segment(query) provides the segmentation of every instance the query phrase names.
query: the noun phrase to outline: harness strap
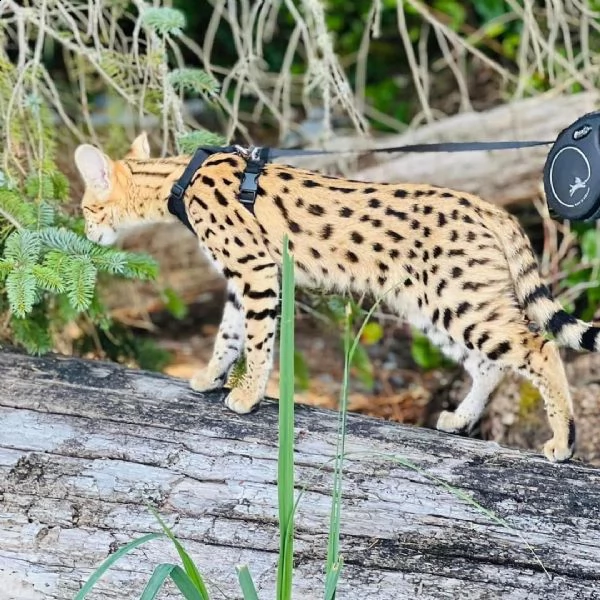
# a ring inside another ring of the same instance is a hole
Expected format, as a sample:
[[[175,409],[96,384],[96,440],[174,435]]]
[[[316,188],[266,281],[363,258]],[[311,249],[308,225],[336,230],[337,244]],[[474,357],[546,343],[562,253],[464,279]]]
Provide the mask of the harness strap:
[[[218,152],[232,152],[236,149],[232,146],[226,147],[216,147],[208,146],[197,149],[181,176],[173,185],[169,195],[167,204],[169,212],[178,218],[194,235],[195,231],[189,220],[183,199],[186,191],[190,184],[194,175],[198,170],[206,159],[212,154]]]
[[[258,178],[262,171],[265,165],[270,159],[270,148],[266,147],[261,147],[258,151],[258,157],[249,159],[244,171],[238,199],[253,215],[254,213],[254,205],[258,188]]]

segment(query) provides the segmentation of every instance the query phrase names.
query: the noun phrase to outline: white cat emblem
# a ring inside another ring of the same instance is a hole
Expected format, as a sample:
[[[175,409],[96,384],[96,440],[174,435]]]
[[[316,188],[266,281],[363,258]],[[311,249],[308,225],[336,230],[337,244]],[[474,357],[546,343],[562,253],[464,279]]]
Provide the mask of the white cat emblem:
[[[585,189],[585,188],[587,184],[587,179],[586,181],[582,181],[582,179],[578,176],[575,177],[575,181],[569,188],[569,194],[571,198],[575,192],[580,189]]]

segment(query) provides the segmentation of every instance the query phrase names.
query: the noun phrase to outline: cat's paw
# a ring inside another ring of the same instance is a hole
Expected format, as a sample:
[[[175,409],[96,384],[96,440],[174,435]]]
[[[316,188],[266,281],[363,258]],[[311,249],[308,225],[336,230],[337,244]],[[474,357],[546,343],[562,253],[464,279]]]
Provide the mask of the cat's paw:
[[[223,387],[224,377],[217,375],[209,369],[203,369],[194,375],[189,382],[191,388],[196,391],[203,392]]]
[[[439,416],[436,425],[436,429],[449,433],[460,434],[467,434],[470,429],[470,422],[466,421],[464,417],[454,412],[444,411]]]
[[[560,442],[555,438],[553,438],[544,444],[543,450],[547,459],[552,462],[563,462],[569,460],[572,456],[574,452],[574,446],[564,442]]]
[[[233,388],[225,400],[225,405],[231,410],[239,414],[246,414],[257,408],[262,398],[251,393],[241,387]]]

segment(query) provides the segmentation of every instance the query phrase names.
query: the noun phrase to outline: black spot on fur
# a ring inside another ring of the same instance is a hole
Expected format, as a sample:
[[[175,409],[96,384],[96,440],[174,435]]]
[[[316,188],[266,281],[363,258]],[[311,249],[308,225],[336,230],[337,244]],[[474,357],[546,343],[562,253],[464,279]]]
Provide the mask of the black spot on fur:
[[[325,212],[324,208],[322,206],[315,204],[310,204],[308,208],[308,212],[313,215],[318,216],[322,216]]]
[[[551,295],[549,290],[546,285],[540,284],[525,297],[522,302],[525,309],[531,304],[541,298],[551,299]]]
[[[352,216],[354,211],[351,208],[347,207],[342,207],[339,212],[340,217],[347,218],[351,217]]]
[[[580,343],[582,348],[591,351],[595,351],[596,342],[600,329],[596,327],[589,327],[583,334],[581,337],[581,341]]]
[[[472,305],[468,302],[463,302],[458,305],[458,306],[456,310],[456,315],[459,317],[466,313],[466,312],[472,308]]]
[[[358,232],[357,231],[353,231],[350,236],[353,243],[360,244],[364,241],[364,236]]]
[[[389,230],[386,230],[386,235],[392,239],[393,241],[397,242],[401,241],[405,239],[403,236],[392,230],[387,229]]]
[[[400,220],[406,220],[407,218],[407,213],[402,211],[397,211],[389,207],[387,207],[385,213],[388,216],[393,216],[399,219]]]
[[[494,348],[489,352],[488,351],[487,355],[490,360],[496,360],[511,350],[511,344],[507,341],[505,341],[500,343]]]

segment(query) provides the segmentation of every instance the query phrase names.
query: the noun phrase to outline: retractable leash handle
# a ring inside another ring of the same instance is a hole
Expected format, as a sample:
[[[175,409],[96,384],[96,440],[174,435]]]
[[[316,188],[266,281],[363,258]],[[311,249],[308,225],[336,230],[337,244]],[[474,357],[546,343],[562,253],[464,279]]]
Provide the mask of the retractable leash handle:
[[[575,221],[592,221],[600,218],[600,112],[593,112],[585,115],[563,130],[558,136],[548,155],[544,168],[543,178],[546,198],[552,216]]]

